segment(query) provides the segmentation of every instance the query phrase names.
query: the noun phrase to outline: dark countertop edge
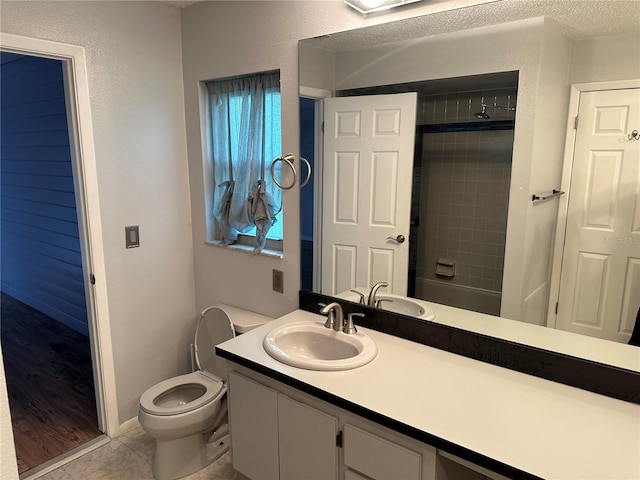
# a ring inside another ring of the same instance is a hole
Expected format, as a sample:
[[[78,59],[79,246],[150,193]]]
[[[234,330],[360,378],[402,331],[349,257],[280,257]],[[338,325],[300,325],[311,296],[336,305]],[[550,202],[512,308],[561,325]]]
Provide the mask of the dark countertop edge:
[[[456,444],[418,429],[366,408],[282,373],[273,370],[265,366],[237,355],[216,346],[216,354],[221,357],[294,388],[337,407],[359,416],[397,432],[466,460],[474,464],[514,480],[543,480],[541,477],[528,473]]]

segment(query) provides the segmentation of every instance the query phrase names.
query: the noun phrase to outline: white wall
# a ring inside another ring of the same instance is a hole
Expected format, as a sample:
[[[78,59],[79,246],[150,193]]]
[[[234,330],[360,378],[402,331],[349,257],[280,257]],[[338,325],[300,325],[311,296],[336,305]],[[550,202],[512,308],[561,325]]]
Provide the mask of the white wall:
[[[594,38],[573,42],[572,47],[572,56],[570,74],[570,84],[635,79],[640,78],[640,54],[638,50],[640,43],[640,31],[626,34]]]
[[[83,46],[86,53],[102,226],[107,298],[110,318],[101,320],[110,323],[120,424],[137,415],[140,394],[152,384],[189,369],[188,345],[192,338],[195,318],[193,263],[189,187],[187,173],[183,93],[180,12],[176,7],[152,2],[22,2],[2,1],[1,32]],[[124,225],[140,225],[141,248],[125,250]]]
[[[535,108],[535,121],[531,137],[531,163],[529,173],[529,194],[526,199],[525,211],[527,222],[523,231],[525,240],[523,256],[524,268],[521,272],[511,270],[509,279],[505,276],[505,284],[510,285],[518,284],[520,291],[520,304],[512,305],[514,317],[522,321],[539,325],[546,325],[547,308],[551,270],[551,261],[558,207],[558,200],[552,200],[535,204],[530,200],[533,194],[542,195],[560,187],[570,90],[568,83],[570,59],[570,42],[560,34],[554,22],[545,21],[545,25],[538,77],[538,87]]]

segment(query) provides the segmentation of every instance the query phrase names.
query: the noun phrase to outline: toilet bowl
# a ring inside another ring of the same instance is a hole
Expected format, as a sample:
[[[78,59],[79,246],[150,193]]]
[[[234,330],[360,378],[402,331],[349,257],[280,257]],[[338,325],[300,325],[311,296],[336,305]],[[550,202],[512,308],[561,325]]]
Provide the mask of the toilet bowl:
[[[229,449],[229,432],[227,422],[227,392],[221,360],[215,354],[215,346],[234,337],[236,329],[240,334],[273,319],[224,304],[217,304],[203,311],[198,323],[193,348],[196,371],[165,380],[149,388],[141,395],[138,420],[143,430],[155,439],[153,470],[154,477],[159,480],[173,480],[193,473],[212,463]]]

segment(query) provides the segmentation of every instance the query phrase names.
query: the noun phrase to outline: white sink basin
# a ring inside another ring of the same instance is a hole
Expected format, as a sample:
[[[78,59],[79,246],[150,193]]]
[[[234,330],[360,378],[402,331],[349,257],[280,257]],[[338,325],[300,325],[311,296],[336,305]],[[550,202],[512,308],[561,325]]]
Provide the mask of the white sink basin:
[[[304,320],[289,323],[276,327],[267,334],[263,341],[263,346],[266,352],[276,360],[291,366],[312,370],[334,371],[352,369],[365,365],[375,358],[377,354],[377,347],[374,341],[368,336],[360,332],[348,334],[324,327],[324,323]]]
[[[376,299],[381,302],[380,304],[380,308],[385,310],[410,316],[432,320],[435,316],[433,310],[427,305],[423,305],[411,299],[404,297],[385,294],[376,295]]]
[[[406,315],[425,320],[435,320],[435,313],[429,304],[423,300],[415,299],[394,294],[378,292],[375,299],[381,301],[379,305],[381,309],[388,311]],[[339,298],[358,303],[361,298],[356,292],[349,291],[338,295]],[[366,298],[368,291],[357,289],[364,293]]]

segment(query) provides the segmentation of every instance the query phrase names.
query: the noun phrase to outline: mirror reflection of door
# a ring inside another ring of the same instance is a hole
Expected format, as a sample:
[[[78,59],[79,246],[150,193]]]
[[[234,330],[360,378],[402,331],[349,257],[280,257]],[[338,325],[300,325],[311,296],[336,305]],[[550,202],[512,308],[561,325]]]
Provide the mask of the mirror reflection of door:
[[[412,92],[399,94],[336,98],[325,99],[322,243],[322,293],[336,295],[357,287],[367,288],[380,281],[388,282],[387,292],[407,295],[407,275],[409,259],[409,234],[417,94]]]
[[[407,277],[407,295],[428,301],[495,315],[500,315],[507,214],[508,210],[518,79],[518,71],[337,91],[338,99],[367,96],[374,98],[388,94],[418,92],[412,179],[403,184],[403,192],[411,194],[411,206],[409,235],[405,235],[409,252],[408,267],[401,272]],[[304,188],[301,194],[301,222],[314,218],[314,229],[309,241],[302,240],[301,269],[303,289],[308,289],[313,277],[313,290],[327,292],[322,286],[318,246],[322,229],[322,164],[322,133],[319,127],[315,129],[315,137],[303,133],[320,124],[324,116],[317,117],[318,109],[324,102],[315,94],[315,118],[312,110],[307,116],[301,108],[301,150],[310,156],[315,141],[315,157],[314,174],[317,178],[313,202],[303,205]],[[372,282],[356,285],[365,288],[371,287]],[[347,290],[342,284],[340,292]]]
[[[570,190],[556,323],[557,328],[573,332],[626,343],[632,331],[640,302],[638,295],[640,288],[640,141],[628,135],[633,129],[640,130],[640,89],[585,92],[581,93]]]

